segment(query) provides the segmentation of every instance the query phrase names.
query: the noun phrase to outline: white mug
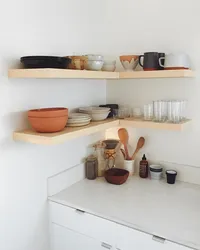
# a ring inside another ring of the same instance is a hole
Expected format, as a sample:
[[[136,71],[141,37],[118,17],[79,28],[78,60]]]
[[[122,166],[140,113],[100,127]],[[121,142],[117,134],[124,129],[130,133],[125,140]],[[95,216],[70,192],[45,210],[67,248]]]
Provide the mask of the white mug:
[[[159,64],[160,66],[165,68],[166,69],[189,69],[190,67],[189,56],[187,54],[183,53],[177,53],[175,54],[169,54],[164,57],[159,58]],[[162,61],[162,60],[165,59],[165,62],[163,66]]]

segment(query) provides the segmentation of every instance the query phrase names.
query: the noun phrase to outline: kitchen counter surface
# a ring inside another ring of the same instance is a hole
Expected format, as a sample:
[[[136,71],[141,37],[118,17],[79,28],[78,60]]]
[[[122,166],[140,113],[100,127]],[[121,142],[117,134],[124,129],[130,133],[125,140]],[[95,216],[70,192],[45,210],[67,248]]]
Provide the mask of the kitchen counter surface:
[[[74,208],[83,210],[89,213],[118,223],[147,233],[159,236],[171,241],[193,248],[200,250],[200,186],[177,181],[175,185],[169,185],[164,181],[154,181],[147,179],[141,179],[138,177],[130,177],[126,183],[120,186],[117,186],[109,184],[102,178],[92,181],[86,179],[75,184],[63,191],[49,198],[49,200],[58,203]]]

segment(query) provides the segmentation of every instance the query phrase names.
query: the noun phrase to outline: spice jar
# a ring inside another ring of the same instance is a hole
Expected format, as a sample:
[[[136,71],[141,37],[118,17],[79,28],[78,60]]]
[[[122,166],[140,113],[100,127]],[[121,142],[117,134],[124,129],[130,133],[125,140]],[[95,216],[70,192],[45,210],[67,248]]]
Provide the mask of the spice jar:
[[[90,180],[93,180],[97,178],[98,174],[98,163],[97,158],[93,155],[89,156],[86,160],[86,178]]]

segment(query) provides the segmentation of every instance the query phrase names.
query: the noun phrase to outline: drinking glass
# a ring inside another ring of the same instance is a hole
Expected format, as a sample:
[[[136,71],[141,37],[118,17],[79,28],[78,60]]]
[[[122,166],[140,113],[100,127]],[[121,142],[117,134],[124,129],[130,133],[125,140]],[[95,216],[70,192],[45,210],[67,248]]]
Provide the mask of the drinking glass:
[[[123,119],[129,117],[130,117],[130,111],[128,107],[121,107],[123,108],[119,108],[118,113],[118,115],[119,119]]]
[[[182,121],[186,120],[186,113],[187,101],[185,100],[181,100],[180,103],[181,101],[180,105],[182,105],[180,107],[181,111],[180,109],[181,115],[180,113],[181,119]]]
[[[175,123],[180,123],[181,119],[181,101],[172,101],[172,122]]]
[[[172,122],[172,102],[170,99],[167,103],[167,121]]]
[[[167,118],[167,101],[160,100],[162,101],[154,101],[153,104],[154,120],[157,122],[165,122]]]
[[[140,107],[136,107],[132,108],[132,116],[136,118],[140,118],[142,115],[142,111]]]
[[[119,109],[113,109],[113,118],[119,118]]]
[[[148,104],[144,105],[144,120],[152,120],[153,118],[153,104]]]

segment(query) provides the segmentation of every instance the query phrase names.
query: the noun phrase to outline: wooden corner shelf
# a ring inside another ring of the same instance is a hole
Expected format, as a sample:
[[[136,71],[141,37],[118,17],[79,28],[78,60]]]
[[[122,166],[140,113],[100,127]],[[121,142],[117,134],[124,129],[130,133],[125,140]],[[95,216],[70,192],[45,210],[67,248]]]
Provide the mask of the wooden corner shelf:
[[[25,130],[13,133],[13,139],[17,141],[21,141],[36,144],[44,145],[48,145],[59,144],[71,139],[74,139],[83,136],[85,136],[99,132],[119,125],[119,120],[109,119],[108,120],[97,122],[91,122],[89,125],[81,127],[66,127],[63,131],[54,133],[38,133],[30,129],[29,130]]]
[[[72,79],[118,79],[119,77],[119,73],[117,72],[94,71],[80,70],[56,69],[54,69],[46,68],[44,69],[10,69],[8,73],[8,77],[11,78],[40,78],[63,79],[61,78],[67,79],[65,78]]]
[[[124,72],[120,72],[119,74],[119,78],[122,79],[137,79],[154,78],[185,78],[194,77],[194,72],[191,70],[158,70],[156,71],[140,71]]]
[[[36,78],[43,79],[41,78],[54,79],[114,79],[118,80],[123,79],[141,79],[162,78],[185,78],[194,77],[194,72],[191,70],[170,70],[148,71],[143,71],[121,72],[115,72],[95,71],[79,70],[57,69],[52,69],[46,68],[48,69],[10,69],[8,72],[8,77],[11,78]]]
[[[161,123],[150,121],[145,121],[141,119],[140,119],[126,118],[128,119],[120,120],[120,126],[127,126],[137,128],[146,128],[155,129],[164,130],[179,131],[183,131],[187,125],[188,125],[191,120],[187,120],[183,122],[177,124],[173,123]]]
[[[46,145],[50,145],[59,144],[71,139],[74,139],[83,136],[85,136],[99,132],[113,127],[119,126],[128,127],[126,126],[137,128],[143,128],[160,129],[165,130],[182,131],[190,120],[184,122],[179,124],[165,123],[157,123],[149,121],[137,120],[132,119],[128,118],[123,120],[117,120],[109,119],[104,121],[96,122],[92,122],[88,125],[83,127],[78,127],[74,128],[70,127],[66,127],[63,131],[55,133],[38,133],[31,130],[26,130],[15,132],[13,134],[13,139],[16,141],[21,141],[35,144]]]

